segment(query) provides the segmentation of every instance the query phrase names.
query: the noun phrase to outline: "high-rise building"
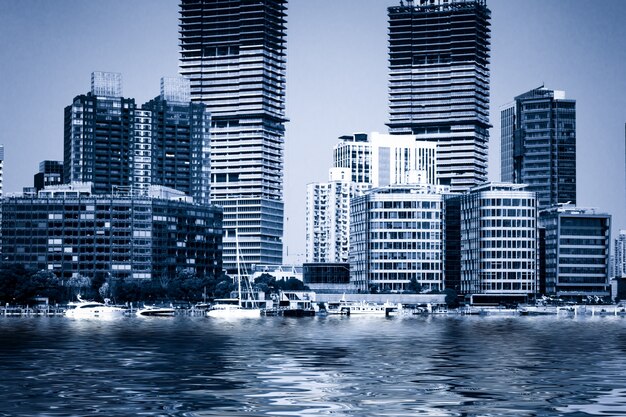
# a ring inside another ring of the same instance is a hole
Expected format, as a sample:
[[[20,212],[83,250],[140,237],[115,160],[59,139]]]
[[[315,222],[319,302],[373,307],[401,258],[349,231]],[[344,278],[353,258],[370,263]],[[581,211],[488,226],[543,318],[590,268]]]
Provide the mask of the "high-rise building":
[[[546,293],[560,297],[577,298],[585,296],[596,296],[601,297],[609,295],[609,254],[611,223],[611,218],[609,214],[598,213],[592,209],[585,209],[572,206],[561,205],[539,212],[539,222],[545,229],[545,259]]]
[[[371,188],[386,187],[392,185],[423,184],[437,185],[437,173],[436,144],[429,142],[417,141],[414,135],[391,135],[374,132],[370,134],[359,133],[340,137],[333,153],[334,167],[330,169],[329,182],[307,184],[306,216],[306,258],[309,263],[327,262],[332,263],[348,261],[350,241],[350,209],[351,199]]]
[[[239,242],[241,259],[247,264],[282,264],[283,211],[283,174],[285,117],[286,25],[286,0],[243,0],[231,1],[209,0],[182,0],[180,7],[180,73],[191,81],[191,100],[206,104],[212,115],[211,134],[211,183],[212,201],[224,207],[224,268],[231,271],[236,270],[236,235]]]
[[[63,161],[44,160],[39,163],[39,172],[34,175],[34,187],[37,192],[47,186],[54,185],[59,185],[63,183]]]
[[[487,179],[489,111],[490,12],[484,0],[409,0],[400,2],[400,6],[389,7],[389,97],[390,113],[388,125],[390,134],[414,134],[420,139],[437,143],[438,161],[438,174],[441,184],[451,186],[451,191],[461,191],[482,183]]]
[[[133,149],[135,114],[136,107],[134,99],[122,97],[122,87],[121,74],[117,73],[93,72],[91,80],[91,92],[75,97],[71,105],[65,107],[64,144],[64,183],[79,182],[93,182],[94,194],[108,194],[120,190],[128,190],[132,189],[133,167]]]
[[[160,185],[176,189],[194,198],[196,202],[208,204],[210,199],[210,115],[204,103],[191,103],[189,81],[181,77],[161,78],[161,91],[160,95],[142,106],[142,111],[150,111],[151,128],[151,144],[142,142],[144,138],[138,136],[141,130],[146,131],[146,127],[135,125],[141,128],[135,138],[136,145],[143,149],[136,150],[135,158],[150,156],[150,166],[144,161],[135,160],[135,166],[140,166],[139,179],[144,173],[146,166],[151,169],[149,184]]]
[[[134,99],[121,97],[121,74],[94,72],[92,76],[92,89],[90,93],[75,97],[73,104],[65,108],[65,132],[63,174],[63,183],[88,182],[93,183],[93,193],[98,195],[119,194],[147,195],[150,185],[158,185],[176,189],[193,198],[197,203],[210,204],[210,114],[204,104],[190,102],[189,81],[183,78],[162,78],[161,83],[161,94],[138,109]],[[45,173],[39,173],[39,186],[54,185],[45,183]],[[46,169],[54,171],[59,168],[49,161]]]
[[[540,209],[563,203],[576,204],[576,141],[575,100],[565,99],[565,92],[547,89],[542,86],[517,96],[513,103],[503,107],[501,111],[501,181],[528,184],[527,190],[536,192]]]
[[[374,287],[379,290],[392,291],[412,290],[411,286],[417,284],[421,289],[437,291],[444,289],[444,238],[443,195],[444,187],[425,185],[400,185],[373,189],[361,196],[354,197],[351,203],[350,238],[350,280],[356,288],[366,292]]]
[[[626,278],[626,230],[620,230],[618,238],[614,241],[614,264],[613,273],[611,277]]]
[[[366,187],[351,181],[351,171],[347,168],[331,168],[329,174],[329,182],[323,183],[312,183],[307,185],[306,210],[306,263],[347,263],[349,258],[350,206],[351,199],[362,192]]]
[[[507,183],[488,183],[473,188],[466,193],[456,198],[460,199],[460,277],[461,293],[473,295],[473,302],[497,303],[506,300],[513,302],[523,301],[537,292],[537,226],[536,193],[524,190],[525,186]]]

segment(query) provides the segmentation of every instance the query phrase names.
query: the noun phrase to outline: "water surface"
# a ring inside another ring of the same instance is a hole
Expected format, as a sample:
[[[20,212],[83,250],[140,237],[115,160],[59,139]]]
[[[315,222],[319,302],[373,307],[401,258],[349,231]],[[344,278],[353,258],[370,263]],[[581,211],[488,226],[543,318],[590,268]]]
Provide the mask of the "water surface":
[[[300,416],[317,415],[348,416],[551,416],[626,415],[626,317],[563,318],[551,317],[428,317],[410,318],[371,318],[349,317],[287,318],[271,317],[233,322],[187,317],[141,319],[137,317],[108,321],[55,318],[0,318],[0,416]]]

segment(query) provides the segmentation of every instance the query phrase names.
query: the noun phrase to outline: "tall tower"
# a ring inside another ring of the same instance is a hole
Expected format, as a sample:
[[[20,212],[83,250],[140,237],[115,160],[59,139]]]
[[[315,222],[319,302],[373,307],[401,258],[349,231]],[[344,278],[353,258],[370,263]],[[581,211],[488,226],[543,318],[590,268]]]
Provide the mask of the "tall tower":
[[[109,194],[120,189],[127,190],[132,187],[133,155],[132,147],[136,107],[134,99],[122,97],[122,88],[121,73],[93,72],[91,79],[91,92],[75,97],[72,104],[65,108],[64,145],[64,182],[93,182],[93,194]]]
[[[212,115],[211,132],[211,202],[224,207],[224,269],[234,271],[236,267],[236,234],[239,242],[240,259],[248,267],[252,264],[282,264],[283,212],[283,157],[285,122],[285,82],[286,0],[182,0],[180,11],[180,73],[191,81],[191,101],[205,103]]]
[[[389,92],[390,116],[388,125],[390,134],[415,134],[418,140],[436,141],[438,150],[438,176],[442,185],[450,185],[452,191],[462,191],[486,181],[489,132],[489,89],[490,13],[485,0],[409,0],[388,8],[389,24]]]
[[[501,181],[528,184],[527,190],[536,192],[539,210],[561,203],[576,205],[576,125],[575,100],[565,99],[565,92],[547,89],[542,86],[517,96],[513,103],[501,109]]]
[[[151,120],[152,140],[150,152],[151,156],[151,184],[165,186],[179,190],[192,197],[196,203],[209,204],[210,190],[210,114],[203,103],[191,103],[189,80],[182,77],[163,77],[161,81],[161,94],[142,106],[142,110],[150,110]]]

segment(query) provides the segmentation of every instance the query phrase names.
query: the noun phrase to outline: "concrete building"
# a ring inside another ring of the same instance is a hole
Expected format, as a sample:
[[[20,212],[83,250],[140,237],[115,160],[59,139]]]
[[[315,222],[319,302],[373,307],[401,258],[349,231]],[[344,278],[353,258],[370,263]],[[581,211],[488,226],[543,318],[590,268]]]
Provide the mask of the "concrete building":
[[[474,303],[524,302],[528,296],[534,296],[537,291],[537,221],[536,196],[534,192],[526,191],[524,186],[507,183],[488,183],[473,188],[463,195],[455,198],[460,199],[460,279],[461,293],[472,296]]]
[[[501,111],[501,181],[523,184],[527,184],[527,190],[537,192],[539,210],[555,205],[564,203],[576,205],[576,125],[575,100],[565,99],[565,92],[548,89],[542,86],[517,96],[513,103],[503,107]]]
[[[351,182],[351,170],[346,168],[332,168],[329,172],[329,183],[312,183],[307,185],[306,208],[306,262],[313,263],[321,263],[325,262],[334,263],[348,262],[349,257],[350,211],[350,201],[370,186]]]
[[[103,274],[114,278],[143,279],[170,277],[182,269],[190,269],[201,276],[219,276],[222,271],[221,247],[222,243],[222,210],[218,207],[146,196],[110,195],[90,195],[91,184],[79,184],[47,189],[40,192],[38,197],[8,197],[3,200],[2,233],[2,251],[5,262],[22,264],[29,268],[54,272],[62,280],[80,275],[92,278]]]
[[[351,205],[350,236],[350,280],[353,285],[364,292],[374,289],[381,291],[404,291],[414,289],[418,286],[423,290],[442,290],[444,286],[444,242],[443,193],[446,187],[423,185],[400,185],[373,189],[363,195],[353,199]]]
[[[39,163],[39,169],[38,173],[34,175],[34,188],[38,191],[45,187],[63,184],[63,161],[44,160]]]
[[[374,188],[383,187],[396,184],[417,184],[422,183],[434,185],[439,184],[437,173],[437,148],[435,143],[424,141],[420,141],[416,135],[393,135],[374,132],[369,134],[363,133],[341,136],[338,143],[333,150],[333,166],[337,168],[349,168],[352,173],[352,181],[358,184],[366,184]]]
[[[487,180],[489,112],[490,13],[485,0],[417,0],[413,1],[400,1],[400,5],[388,8],[389,30],[389,134],[414,134],[421,140],[426,140],[437,144],[438,174],[441,184],[450,186],[452,191],[464,191]]]
[[[211,139],[211,171],[212,201],[224,207],[224,265],[227,270],[236,271],[236,234],[239,242],[240,255],[247,264],[282,264],[284,211],[283,190],[283,174],[285,118],[286,24],[286,0],[255,1],[183,0],[180,4],[180,74],[191,81],[191,101],[205,103],[212,114]]]
[[[545,260],[546,290],[547,294],[563,298],[570,298],[575,299],[587,296],[609,296],[609,255],[611,220],[610,214],[598,213],[593,209],[578,208],[573,206],[561,205],[540,212],[539,219],[541,226],[545,228]]]
[[[437,184],[437,169],[436,144],[417,140],[414,135],[391,135],[374,132],[369,134],[360,133],[340,137],[333,151],[334,167],[329,172],[329,183],[315,183],[307,185],[306,261],[310,263],[328,262],[333,263],[349,262],[350,209],[351,199],[362,194],[365,190],[393,185],[422,184]]]
[[[614,264],[613,273],[610,277],[622,278],[626,278],[626,230],[620,230],[617,238],[614,242]]]

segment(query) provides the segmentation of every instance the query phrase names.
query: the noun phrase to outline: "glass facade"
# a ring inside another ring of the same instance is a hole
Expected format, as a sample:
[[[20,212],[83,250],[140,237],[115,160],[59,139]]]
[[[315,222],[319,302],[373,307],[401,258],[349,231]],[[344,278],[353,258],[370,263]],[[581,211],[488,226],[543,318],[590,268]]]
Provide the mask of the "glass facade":
[[[563,203],[576,204],[576,125],[575,100],[566,100],[564,92],[551,90],[541,87],[516,97],[514,103],[501,111],[501,175],[503,181],[527,184],[528,190],[536,192],[540,209]]]
[[[68,279],[77,275],[93,278],[101,274],[110,274],[113,278],[136,279],[146,279],[173,276],[179,269],[191,269],[199,275],[220,276],[222,269],[222,211],[219,207],[143,197],[93,196],[81,196],[75,192],[70,195],[47,197],[11,197],[3,201],[2,229],[3,233],[2,252],[7,262],[23,264],[28,268],[53,271],[60,279]]]
[[[286,28],[286,0],[247,0],[229,1],[207,0],[182,0],[180,4],[180,74],[190,80],[192,101],[205,103],[212,115],[211,136],[211,190],[213,203],[225,206],[225,268],[232,271],[236,269],[235,258],[235,234],[245,251],[245,263],[282,264],[283,208],[283,175],[285,116],[285,82],[286,60],[285,48]]]
[[[461,293],[468,294],[531,295],[537,293],[537,273],[538,269],[536,196],[534,192],[524,191],[523,187],[511,184],[492,183],[474,188],[460,198],[460,220],[461,242],[460,258],[461,264]]]
[[[351,205],[350,238],[350,279],[356,288],[367,292],[372,286],[382,291],[400,291],[409,290],[412,279],[416,280],[422,288],[436,291],[444,289],[443,248],[444,221],[443,216],[443,196],[439,193],[434,193],[426,187],[414,186],[395,186],[390,187],[374,189],[362,196],[354,198]]]
[[[540,221],[545,230],[546,293],[560,297],[609,296],[609,255],[611,216],[607,214],[599,214],[591,210],[568,207],[558,207],[540,212]]]
[[[437,143],[438,175],[441,184],[451,186],[451,191],[464,191],[487,180],[489,109],[490,12],[484,0],[431,1],[419,0],[388,8],[389,24],[389,99],[390,113],[388,126],[390,134],[415,134],[420,139]]]

